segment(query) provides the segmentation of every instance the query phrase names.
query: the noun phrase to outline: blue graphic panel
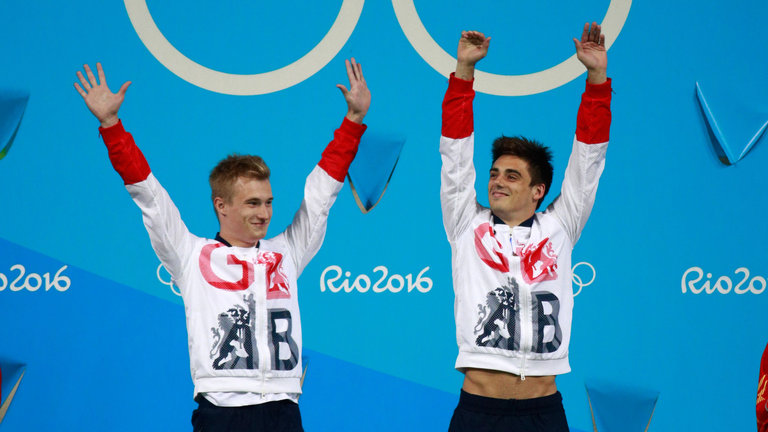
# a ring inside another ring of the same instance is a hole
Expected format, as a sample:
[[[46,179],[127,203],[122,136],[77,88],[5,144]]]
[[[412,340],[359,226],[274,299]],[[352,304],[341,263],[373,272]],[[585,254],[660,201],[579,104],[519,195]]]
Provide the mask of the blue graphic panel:
[[[696,94],[703,113],[704,113],[708,126],[714,137],[714,143],[717,147],[718,154],[722,154],[721,161],[729,165],[737,162],[743,158],[760,139],[768,126],[768,114],[758,113],[752,109],[741,106],[724,97],[710,93],[706,97],[701,86],[697,81],[696,86]],[[717,106],[718,115],[714,114]]]
[[[613,432],[626,431],[643,432],[648,428],[659,396],[659,391],[593,380],[586,383],[586,388],[589,396],[591,411],[599,432]]]
[[[406,138],[393,134],[385,134],[368,131],[361,140],[355,159],[350,167],[348,175],[352,191],[359,206],[364,213],[370,211],[381,200],[393,174]]]
[[[29,95],[23,92],[16,91],[2,90],[0,93],[0,159],[3,159],[9,152],[20,126],[23,115],[28,101]]]
[[[24,374],[24,365],[15,363],[0,358],[0,422],[1,424],[15,396]]]

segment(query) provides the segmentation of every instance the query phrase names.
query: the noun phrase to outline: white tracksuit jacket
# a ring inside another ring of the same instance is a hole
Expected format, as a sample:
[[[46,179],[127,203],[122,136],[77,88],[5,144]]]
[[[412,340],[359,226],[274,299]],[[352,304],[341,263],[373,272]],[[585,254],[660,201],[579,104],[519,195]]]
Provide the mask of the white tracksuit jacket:
[[[113,165],[123,179],[130,194],[140,209],[154,250],[180,290],[185,307],[191,372],[196,394],[215,392],[250,392],[263,394],[300,393],[302,335],[297,295],[297,279],[323,242],[328,213],[339,192],[365,127],[345,119],[324,152],[321,160],[306,179],[304,199],[290,226],[276,237],[261,240],[254,248],[232,247],[219,237],[215,240],[195,236],[188,231],[170,197],[151,172],[145,159],[121,123],[101,131]]]
[[[570,372],[568,357],[573,301],[571,252],[591,212],[600,176],[603,171],[611,117],[610,110],[611,82],[598,85],[587,84],[578,113],[576,135],[560,194],[545,211],[536,213],[531,219],[516,227],[509,227],[476,201],[473,134],[472,83],[451,76],[443,104],[443,120],[440,150],[442,159],[441,198],[444,226],[451,246],[458,352],[456,369],[475,368],[497,370],[519,375],[544,376]]]

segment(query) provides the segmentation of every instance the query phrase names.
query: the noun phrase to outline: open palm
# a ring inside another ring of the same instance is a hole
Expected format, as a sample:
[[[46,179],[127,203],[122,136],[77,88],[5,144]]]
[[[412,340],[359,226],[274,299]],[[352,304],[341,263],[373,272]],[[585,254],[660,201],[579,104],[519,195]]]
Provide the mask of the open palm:
[[[86,76],[80,71],[76,72],[81,84],[75,83],[74,86],[83,99],[89,109],[97,119],[101,122],[101,126],[105,128],[113,125],[117,123],[118,119],[117,113],[124,99],[127,88],[131,85],[130,81],[123,84],[117,93],[112,93],[107,84],[104,72],[100,63],[97,63],[98,82],[88,64],[84,65]]]
[[[576,46],[577,57],[582,64],[589,70],[605,70],[607,67],[607,51],[605,47],[605,36],[601,32],[601,26],[596,23],[592,23],[591,29],[589,23],[586,23],[581,36],[581,40],[573,38]]]

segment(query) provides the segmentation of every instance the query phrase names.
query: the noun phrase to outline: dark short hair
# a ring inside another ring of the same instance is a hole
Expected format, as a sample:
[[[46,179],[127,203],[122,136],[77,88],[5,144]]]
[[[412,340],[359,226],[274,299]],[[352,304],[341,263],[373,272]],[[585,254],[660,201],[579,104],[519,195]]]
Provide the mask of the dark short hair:
[[[545,189],[544,194],[537,204],[537,209],[548,192],[551,185],[553,176],[552,155],[550,149],[539,142],[521,136],[511,137],[502,136],[493,141],[492,150],[492,159],[494,163],[502,155],[508,155],[515,156],[525,161],[528,165],[531,178],[531,186],[538,184],[545,184]]]
[[[238,178],[242,177],[250,179],[261,180],[268,180],[270,176],[270,170],[262,158],[254,155],[247,155],[231,154],[217,164],[210,173],[209,182],[211,189],[211,198],[213,201],[216,197],[220,197],[227,202],[231,202],[234,194],[234,185]]]

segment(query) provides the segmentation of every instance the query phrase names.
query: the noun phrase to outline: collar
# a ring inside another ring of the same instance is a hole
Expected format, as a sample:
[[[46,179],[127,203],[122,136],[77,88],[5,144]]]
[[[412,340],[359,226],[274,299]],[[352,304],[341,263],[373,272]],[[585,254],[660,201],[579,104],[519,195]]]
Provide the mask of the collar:
[[[215,240],[223,244],[228,247],[232,247],[232,245],[222,237],[221,237],[220,233],[217,232],[216,237],[215,235]],[[257,248],[259,248],[260,244],[260,242],[259,240],[255,246]]]
[[[530,228],[533,226],[534,218],[535,218],[535,214],[529,218],[519,224],[518,226]],[[493,221],[494,225],[499,224],[504,224],[506,223],[494,214],[492,214],[493,218]]]

